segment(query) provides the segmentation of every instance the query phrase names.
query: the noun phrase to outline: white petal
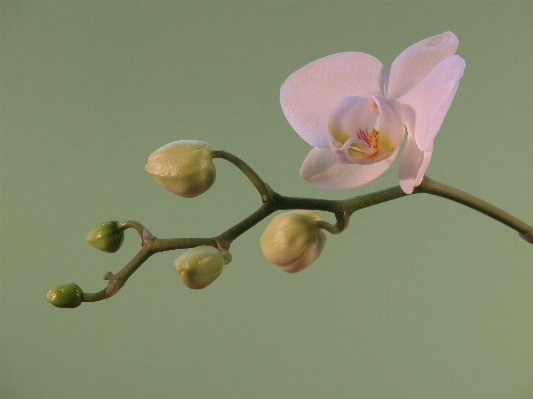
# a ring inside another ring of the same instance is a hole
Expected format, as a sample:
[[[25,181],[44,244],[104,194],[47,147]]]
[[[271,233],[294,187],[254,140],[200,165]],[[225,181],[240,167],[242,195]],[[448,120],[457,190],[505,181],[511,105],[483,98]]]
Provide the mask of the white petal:
[[[428,166],[431,159],[433,147],[431,143],[430,149],[427,151],[420,150],[414,140],[413,135],[409,132],[408,138],[401,156],[398,172],[400,186],[406,194],[411,194],[416,186],[417,186],[421,183]]]
[[[389,79],[386,83],[387,89],[386,96],[390,99],[397,99],[413,88],[427,76],[437,64],[445,58],[455,53],[458,45],[458,38],[451,32],[445,32],[445,33],[425,39],[409,47],[400,54],[393,62],[390,69],[387,73]]]
[[[305,159],[300,171],[300,176],[315,186],[328,189],[347,189],[357,187],[365,184],[373,180],[385,172],[393,162],[398,152],[398,149],[388,158],[378,163],[368,165],[348,164],[344,164],[338,163],[337,159],[330,148],[313,148]]]
[[[329,136],[328,129],[328,118],[337,100],[344,96],[351,95],[382,95],[382,90],[384,70],[380,61],[368,54],[356,52],[347,52],[330,55],[315,61],[301,68],[289,76],[280,88],[280,100],[283,111],[288,121],[297,133],[306,141],[315,147],[328,147]]]
[[[414,89],[399,99],[402,105],[402,110],[404,118],[408,120],[415,140],[420,149],[427,151],[434,139],[440,128],[456,92],[465,67],[465,61],[456,54],[445,59],[438,64],[425,79],[420,82]]]

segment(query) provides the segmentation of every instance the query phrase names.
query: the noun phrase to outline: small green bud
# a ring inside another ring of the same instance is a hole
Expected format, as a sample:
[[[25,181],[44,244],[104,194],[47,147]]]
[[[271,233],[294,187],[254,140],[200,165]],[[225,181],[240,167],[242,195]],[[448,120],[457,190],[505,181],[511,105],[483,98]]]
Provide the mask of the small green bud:
[[[124,239],[124,231],[118,227],[119,223],[120,222],[114,221],[99,224],[92,229],[84,240],[94,247],[102,251],[113,253],[119,250],[123,243]]]
[[[202,289],[206,287],[219,277],[222,272],[223,266],[231,261],[232,257],[229,252],[221,252],[216,248],[209,246],[200,246],[195,248],[188,250],[175,260],[174,265],[186,286],[193,289]]]
[[[47,301],[56,307],[61,308],[75,308],[81,305],[83,292],[81,288],[75,283],[66,284],[57,286],[51,289],[47,294]]]
[[[148,173],[154,177],[158,183],[168,190],[176,194],[186,198],[195,197],[207,191],[213,184],[215,180],[216,172],[215,167],[212,161],[212,154],[208,143],[202,141],[188,140],[180,140],[166,145],[152,153],[149,157],[145,169]]]
[[[319,215],[307,210],[296,210],[281,214],[275,217],[266,228],[260,239],[261,248],[265,257],[271,262],[277,265],[283,270],[289,273],[295,273],[301,271],[315,261],[319,256],[326,242],[326,235],[323,229],[318,228],[316,222],[322,220]]]

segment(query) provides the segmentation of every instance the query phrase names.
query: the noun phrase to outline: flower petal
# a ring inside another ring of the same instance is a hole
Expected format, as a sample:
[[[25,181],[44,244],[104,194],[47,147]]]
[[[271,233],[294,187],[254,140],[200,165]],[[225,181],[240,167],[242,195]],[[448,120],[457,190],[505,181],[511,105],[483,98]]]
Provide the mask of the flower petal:
[[[297,133],[307,142],[315,147],[327,147],[329,142],[328,119],[337,100],[344,96],[351,95],[382,95],[382,90],[384,70],[380,61],[368,54],[356,52],[346,52],[331,55],[312,62],[290,75],[283,84],[280,90],[280,100],[283,111],[288,121]]]
[[[378,163],[368,165],[348,164],[340,164],[330,148],[313,148],[305,159],[300,171],[300,176],[315,186],[328,189],[347,189],[357,187],[365,184],[373,180],[385,172],[393,162],[398,152],[398,149],[388,158]]]
[[[430,74],[408,93],[399,99],[402,105],[402,110],[404,118],[408,120],[415,140],[420,149],[424,151],[428,150],[440,128],[456,92],[465,67],[465,61],[457,55],[453,55],[443,60],[432,70]]]
[[[458,46],[458,38],[451,32],[445,32],[445,33],[425,39],[409,47],[400,54],[393,62],[390,69],[387,73],[388,79],[386,83],[387,88],[385,95],[390,99],[397,99],[408,92],[422,81],[433,69],[437,64],[445,58],[454,54]]]
[[[431,142],[430,148],[426,151],[423,151],[419,149],[411,133],[409,133],[408,138],[402,153],[399,166],[398,173],[401,189],[407,194],[411,194],[416,186],[417,186],[421,183],[428,166],[431,159],[433,147]]]

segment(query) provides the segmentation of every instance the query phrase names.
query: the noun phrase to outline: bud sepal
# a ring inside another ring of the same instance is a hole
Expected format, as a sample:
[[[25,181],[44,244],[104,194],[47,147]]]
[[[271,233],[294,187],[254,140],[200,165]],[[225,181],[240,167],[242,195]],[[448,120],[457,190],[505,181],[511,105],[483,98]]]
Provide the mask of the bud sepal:
[[[318,222],[322,220],[320,216],[308,210],[294,210],[276,216],[267,226],[260,239],[261,248],[265,257],[271,262],[277,265],[284,271],[290,273],[295,273],[302,270],[314,262],[319,256],[326,242],[326,235],[323,229],[320,228]]]
[[[232,257],[229,252],[221,252],[216,248],[209,246],[200,246],[195,248],[188,250],[175,260],[174,265],[177,271],[180,275],[185,285],[192,289],[202,289],[208,286],[219,277],[222,272],[223,266],[231,261]]]
[[[124,233],[123,229],[119,227],[119,222],[115,221],[110,221],[98,225],[91,229],[85,240],[94,247],[104,252],[113,253],[118,251],[122,245],[124,240]]]
[[[158,183],[168,190],[180,196],[188,198],[195,197],[205,192],[213,185],[216,175],[215,167],[212,161],[212,154],[208,142],[192,140],[180,140],[168,144],[153,152],[149,157],[145,169],[148,173],[154,177]]]

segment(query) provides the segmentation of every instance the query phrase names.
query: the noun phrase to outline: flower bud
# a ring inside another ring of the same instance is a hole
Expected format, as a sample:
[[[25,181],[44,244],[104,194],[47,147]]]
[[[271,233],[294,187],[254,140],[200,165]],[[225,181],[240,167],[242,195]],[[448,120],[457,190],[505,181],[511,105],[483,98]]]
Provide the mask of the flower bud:
[[[232,258],[230,252],[221,252],[216,248],[209,246],[201,246],[188,250],[175,260],[174,265],[186,286],[193,289],[201,289],[206,287],[219,277],[222,272],[223,266],[231,261]]]
[[[114,221],[99,224],[92,229],[84,240],[94,247],[102,251],[113,253],[119,250],[123,243],[124,239],[124,234],[123,230],[119,228],[119,222]]]
[[[202,141],[188,140],[181,140],[166,145],[157,150],[150,155],[145,170],[155,178],[158,183],[168,190],[183,197],[195,197],[207,191],[213,184],[215,180],[216,171],[212,159],[211,151],[208,143]]]
[[[316,222],[322,220],[319,215],[307,210],[296,210],[281,214],[275,217],[266,228],[260,239],[261,248],[265,257],[271,262],[277,265],[283,270],[289,273],[295,273],[301,271],[315,261],[321,253],[326,241],[326,235],[324,231],[316,226]]]
[[[55,306],[59,308],[74,308],[78,307],[82,303],[82,299],[83,291],[76,283],[66,284],[57,286],[51,289],[47,294],[47,298],[48,302]]]

